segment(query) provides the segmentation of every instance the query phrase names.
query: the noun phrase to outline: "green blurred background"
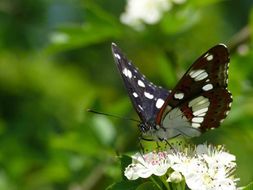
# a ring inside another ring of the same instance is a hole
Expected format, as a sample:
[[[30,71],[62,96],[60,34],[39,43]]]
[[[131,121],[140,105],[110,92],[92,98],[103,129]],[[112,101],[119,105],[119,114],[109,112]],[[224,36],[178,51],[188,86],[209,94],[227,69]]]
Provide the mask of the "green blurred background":
[[[253,53],[250,29],[253,25],[253,0],[206,0],[188,0],[181,4],[174,4],[170,11],[166,12],[158,23],[146,26],[141,30],[136,30],[120,22],[120,15],[125,11],[126,1],[114,0],[14,0],[0,0],[0,7],[0,190],[49,190],[56,189],[77,190],[104,189],[114,182],[121,180],[120,164],[117,155],[138,150],[138,129],[135,123],[87,113],[87,108],[132,118],[138,118],[130,102],[111,55],[111,42],[116,42],[121,48],[150,80],[169,89],[173,88],[177,81],[196,58],[215,44],[226,43],[231,50],[231,60],[229,76],[229,89],[233,94],[234,100],[230,114],[220,128],[209,132],[193,140],[198,143],[207,141],[216,144],[224,144],[229,151],[237,156],[237,177],[241,178],[240,185],[247,185],[253,178]]]

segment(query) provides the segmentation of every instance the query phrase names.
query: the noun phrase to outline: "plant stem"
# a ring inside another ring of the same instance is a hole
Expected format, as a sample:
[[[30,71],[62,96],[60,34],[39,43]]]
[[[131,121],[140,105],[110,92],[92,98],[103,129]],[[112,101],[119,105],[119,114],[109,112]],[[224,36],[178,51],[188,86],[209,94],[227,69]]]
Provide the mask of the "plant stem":
[[[185,186],[184,182],[179,182],[181,183],[172,183],[173,190],[185,190]]]
[[[161,190],[163,190],[161,186],[159,184],[155,179],[156,178],[152,177],[150,178],[155,185]]]
[[[169,184],[166,180],[166,177],[165,176],[161,176],[161,178],[160,178],[165,186],[167,190],[172,190],[174,189],[171,189],[170,185]]]

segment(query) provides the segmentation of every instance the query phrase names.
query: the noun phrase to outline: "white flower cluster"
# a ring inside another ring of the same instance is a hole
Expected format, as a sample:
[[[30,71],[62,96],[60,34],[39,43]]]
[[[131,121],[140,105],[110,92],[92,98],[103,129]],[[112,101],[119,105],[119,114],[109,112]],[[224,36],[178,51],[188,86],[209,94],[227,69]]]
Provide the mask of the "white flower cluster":
[[[138,30],[142,29],[143,27],[143,23],[150,24],[154,24],[158,22],[162,17],[163,13],[170,10],[172,7],[172,3],[180,4],[185,2],[187,0],[128,0],[126,5],[125,12],[121,14],[121,22],[125,24],[133,27]]]
[[[174,150],[170,150],[161,152],[152,152],[142,155],[138,153],[132,156],[133,161],[125,170],[125,176],[130,180],[134,180],[138,178],[147,178],[152,175],[161,176],[167,175],[167,182],[179,183],[184,179],[188,187],[192,190],[236,190],[236,184],[239,179],[233,177],[233,173],[235,170],[236,165],[235,160],[235,156],[225,151],[222,146],[216,147],[209,145],[203,144],[196,147],[192,147],[178,148]]]

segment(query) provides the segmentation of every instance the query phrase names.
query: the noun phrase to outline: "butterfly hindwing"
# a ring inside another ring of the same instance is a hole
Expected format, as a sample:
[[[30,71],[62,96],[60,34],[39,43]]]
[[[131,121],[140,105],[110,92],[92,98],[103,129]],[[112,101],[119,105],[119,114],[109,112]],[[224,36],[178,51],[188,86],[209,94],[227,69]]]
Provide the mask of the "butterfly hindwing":
[[[115,62],[122,77],[126,88],[133,105],[139,116],[143,122],[147,122],[152,119],[155,119],[157,114],[162,106],[165,100],[169,96],[169,91],[160,87],[158,87],[146,79],[146,77],[139,72],[138,68],[135,67],[126,57],[117,46],[113,42],[112,47],[112,51],[114,58]]]
[[[192,65],[180,80],[176,86],[171,92],[155,85],[146,79],[146,77],[140,73],[136,67],[130,62],[116,45],[112,43],[112,50],[117,67],[123,79],[124,83],[133,105],[141,120],[141,129],[144,134],[152,137],[153,140],[160,141],[166,140],[181,135],[192,137],[197,136],[209,129],[218,127],[228,114],[232,101],[232,96],[227,89],[229,58],[229,54],[225,45],[220,44],[215,46],[209,50],[193,63]]]
[[[179,133],[185,133],[190,135],[188,136],[196,136],[201,133],[187,132],[187,130],[197,129],[197,131],[203,132],[209,129],[218,127],[225,117],[230,109],[232,99],[231,95],[227,89],[229,54],[226,46],[220,44],[212,48],[195,61],[178,83],[167,98],[157,117],[156,122],[165,128],[169,128],[172,126],[166,126],[168,122],[174,121],[179,122],[177,125],[185,125],[186,127]],[[174,117],[179,117],[175,119],[172,114],[174,109],[176,109],[178,114]]]

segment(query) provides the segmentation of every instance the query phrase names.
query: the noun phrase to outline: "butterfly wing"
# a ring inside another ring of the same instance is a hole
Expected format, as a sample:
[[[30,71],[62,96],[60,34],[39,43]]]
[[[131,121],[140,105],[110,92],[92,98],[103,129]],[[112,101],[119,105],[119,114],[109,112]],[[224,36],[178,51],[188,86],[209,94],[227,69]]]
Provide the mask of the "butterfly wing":
[[[112,43],[112,51],[116,65],[123,79],[126,88],[132,103],[143,123],[145,123],[152,119],[155,119],[166,98],[168,97],[169,91],[160,87],[158,87],[146,79],[146,77],[139,72],[138,68],[135,67],[126,57],[116,45],[116,44]]]
[[[190,137],[197,136],[209,129],[217,128],[227,115],[232,102],[232,98],[231,94],[227,89],[229,58],[229,54],[225,45],[219,44],[212,48],[195,61],[168,96],[163,106],[160,110],[156,119],[156,123],[168,130],[168,134],[162,138],[170,138],[179,135],[185,135]]]

